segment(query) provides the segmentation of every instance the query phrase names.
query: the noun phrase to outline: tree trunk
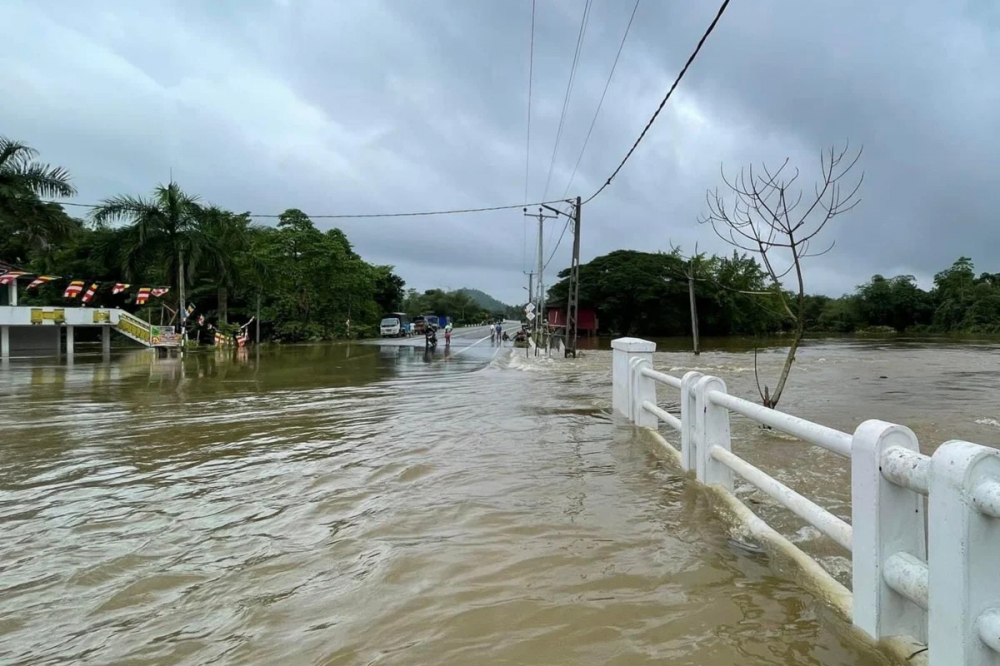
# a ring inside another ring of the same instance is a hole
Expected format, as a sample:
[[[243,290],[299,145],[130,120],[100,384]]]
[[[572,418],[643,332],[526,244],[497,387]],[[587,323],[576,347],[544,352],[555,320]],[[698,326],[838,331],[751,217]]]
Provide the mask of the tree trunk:
[[[186,340],[186,313],[184,257],[183,250],[178,253],[178,283],[179,305],[178,316],[182,334],[182,345]]]
[[[217,295],[218,303],[218,313],[219,321],[224,324],[228,324],[228,290],[226,286],[223,285],[218,287]]]

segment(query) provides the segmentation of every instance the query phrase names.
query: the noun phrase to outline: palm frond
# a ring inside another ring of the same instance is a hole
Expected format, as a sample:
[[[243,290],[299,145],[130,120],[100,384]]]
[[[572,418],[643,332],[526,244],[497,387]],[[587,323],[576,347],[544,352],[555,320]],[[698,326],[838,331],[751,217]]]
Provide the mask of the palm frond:
[[[69,197],[77,194],[75,189],[70,182],[70,176],[67,170],[61,167],[52,167],[46,164],[31,162],[14,171],[14,179],[22,187],[40,197]]]
[[[136,222],[141,218],[160,212],[154,202],[138,196],[120,195],[105,200],[96,208],[92,210],[89,216],[92,223],[99,227],[106,226],[115,222],[126,221]]]

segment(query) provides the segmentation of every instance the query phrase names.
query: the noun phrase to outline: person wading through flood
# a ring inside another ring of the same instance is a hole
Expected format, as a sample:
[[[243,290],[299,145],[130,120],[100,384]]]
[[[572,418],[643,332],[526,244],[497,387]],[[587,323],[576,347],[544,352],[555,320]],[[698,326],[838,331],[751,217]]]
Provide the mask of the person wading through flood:
[[[451,337],[453,325],[449,321],[445,327],[445,334],[446,348],[450,346]]]
[[[496,337],[496,328],[494,323],[490,323],[490,332],[491,344],[495,343]]]
[[[502,345],[502,326],[501,322],[497,322],[496,327],[496,342]]]

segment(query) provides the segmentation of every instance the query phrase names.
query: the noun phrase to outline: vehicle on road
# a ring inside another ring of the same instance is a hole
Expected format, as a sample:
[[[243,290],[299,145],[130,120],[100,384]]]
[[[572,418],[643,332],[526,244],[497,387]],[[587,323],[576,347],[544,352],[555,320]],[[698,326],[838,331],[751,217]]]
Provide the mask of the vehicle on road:
[[[423,334],[426,326],[425,320],[423,316],[418,316],[413,318],[412,322],[413,326],[413,332],[416,334]]]
[[[389,313],[380,321],[380,333],[381,337],[405,337],[408,335],[410,322],[408,317],[403,313]]]
[[[429,325],[432,329],[436,331],[440,326],[440,319],[437,315],[425,314],[423,318],[425,322],[425,325]]]

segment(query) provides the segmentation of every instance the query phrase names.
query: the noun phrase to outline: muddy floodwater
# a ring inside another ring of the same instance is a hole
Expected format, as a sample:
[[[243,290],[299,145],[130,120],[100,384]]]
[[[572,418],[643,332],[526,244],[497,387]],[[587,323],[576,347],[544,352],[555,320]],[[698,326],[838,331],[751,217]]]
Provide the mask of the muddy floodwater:
[[[535,359],[465,332],[431,354],[411,346],[324,345],[193,353],[180,360],[124,350],[72,359],[13,360],[0,371],[0,664],[123,664],[636,665],[645,664],[866,666],[895,663],[853,637],[846,623],[764,555],[736,548],[704,497],[649,441],[611,419],[611,351],[594,349],[574,361]],[[949,438],[1000,446],[1000,348],[988,342],[865,341],[812,339],[801,353],[781,409],[849,432],[868,417],[910,425],[927,453]],[[841,516],[850,517],[847,461],[733,417],[733,450]],[[754,398],[753,352],[710,349],[697,358],[681,350],[656,353],[656,368],[678,375],[691,368],[724,377],[732,393]],[[849,561],[837,546],[745,487],[740,497],[849,584]],[[773,377],[782,360],[778,349],[765,349],[758,358],[762,378]],[[675,410],[678,397],[661,388],[660,404]]]

